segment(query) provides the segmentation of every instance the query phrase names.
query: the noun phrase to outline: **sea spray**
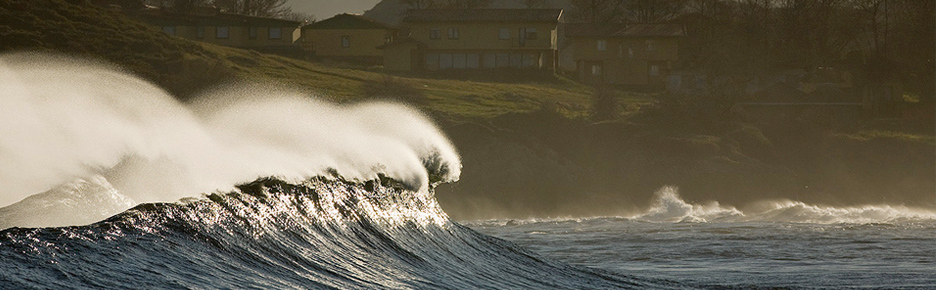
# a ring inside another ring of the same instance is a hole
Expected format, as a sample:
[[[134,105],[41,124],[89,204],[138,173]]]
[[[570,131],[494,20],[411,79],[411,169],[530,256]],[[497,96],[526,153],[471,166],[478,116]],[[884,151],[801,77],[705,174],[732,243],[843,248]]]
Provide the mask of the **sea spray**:
[[[677,186],[664,186],[656,192],[651,207],[644,212],[628,217],[635,220],[654,222],[779,222],[826,224],[843,223],[863,224],[868,223],[892,223],[936,220],[936,212],[931,210],[892,205],[874,205],[839,207],[824,205],[807,204],[799,201],[785,200],[763,200],[738,209],[732,206],[722,205],[717,201],[711,201],[699,204],[685,201],[679,195]]]
[[[378,103],[335,104],[286,90],[260,85],[242,86],[201,96],[191,104],[182,104],[156,86],[106,65],[35,54],[8,54],[0,57],[0,125],[0,190],[0,214],[14,212],[35,215],[53,215],[57,212],[42,209],[82,206],[86,203],[67,203],[47,193],[45,203],[60,203],[52,207],[34,207],[35,203],[15,203],[40,192],[57,190],[60,185],[101,175],[113,188],[104,190],[119,199],[110,209],[90,221],[99,220],[139,203],[169,201],[210,192],[232,190],[235,184],[250,182],[260,177],[273,176],[288,180],[301,180],[316,176],[340,176],[344,179],[362,181],[388,176],[417,191],[426,191],[432,182],[457,180],[461,166],[458,155],[448,139],[421,113],[400,103]],[[89,223],[88,219],[76,219],[72,225]]]

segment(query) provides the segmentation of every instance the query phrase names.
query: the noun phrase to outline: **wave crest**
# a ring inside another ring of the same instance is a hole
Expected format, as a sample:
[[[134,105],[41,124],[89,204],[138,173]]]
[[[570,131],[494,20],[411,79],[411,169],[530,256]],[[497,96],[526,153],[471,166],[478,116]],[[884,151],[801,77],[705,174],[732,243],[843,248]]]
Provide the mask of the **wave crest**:
[[[239,85],[203,95],[190,104],[182,104],[161,89],[143,80],[104,65],[38,54],[0,54],[0,123],[17,125],[0,127],[0,199],[0,213],[42,216],[59,214],[33,202],[22,202],[26,197],[43,192],[35,198],[45,198],[44,203],[59,203],[58,208],[90,206],[56,198],[59,185],[100,177],[122,198],[100,209],[112,215],[139,203],[172,201],[211,192],[232,190],[235,185],[270,175],[295,182],[318,176],[338,177],[359,182],[387,177],[397,180],[411,189],[425,192],[436,183],[457,181],[461,168],[461,161],[453,145],[425,115],[406,105],[388,102],[337,104],[281,88]],[[6,223],[0,226],[51,226],[87,224],[84,219],[73,219],[74,223]],[[28,217],[7,220],[43,220]],[[58,220],[69,220],[64,214]]]
[[[716,201],[700,204],[688,203],[679,196],[677,187],[667,186],[657,191],[654,196],[654,202],[648,211],[629,217],[636,220],[655,222],[780,222],[825,224],[846,223],[866,224],[871,223],[895,223],[936,220],[936,212],[930,210],[910,208],[905,206],[883,205],[871,205],[851,207],[841,207],[813,205],[798,201],[786,200],[764,201],[748,206],[741,210],[731,206],[725,206]]]

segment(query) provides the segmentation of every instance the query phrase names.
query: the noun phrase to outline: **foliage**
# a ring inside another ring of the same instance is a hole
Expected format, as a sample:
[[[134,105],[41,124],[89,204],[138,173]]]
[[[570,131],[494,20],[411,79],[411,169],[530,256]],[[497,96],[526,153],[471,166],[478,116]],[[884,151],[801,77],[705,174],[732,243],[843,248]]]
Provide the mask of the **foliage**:
[[[613,120],[617,118],[619,111],[619,106],[612,90],[605,87],[596,87],[591,99],[591,119],[594,121],[600,121]]]
[[[426,100],[422,91],[416,88],[410,83],[397,77],[390,75],[383,75],[376,79],[363,82],[361,87],[364,96],[367,97],[382,99],[390,99],[417,104],[423,104]]]

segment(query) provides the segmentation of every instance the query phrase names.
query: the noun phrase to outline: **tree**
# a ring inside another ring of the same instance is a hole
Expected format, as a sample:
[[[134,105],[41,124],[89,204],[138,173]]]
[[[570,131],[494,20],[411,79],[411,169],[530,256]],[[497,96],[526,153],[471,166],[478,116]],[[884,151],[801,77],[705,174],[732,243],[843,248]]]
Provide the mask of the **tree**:
[[[625,2],[622,0],[572,0],[571,3],[574,9],[573,16],[573,21],[582,22],[604,24],[621,22],[621,18]]]
[[[625,6],[625,18],[628,22],[643,23],[658,23],[670,20],[682,13],[685,7],[685,0],[630,0]]]
[[[478,9],[488,7],[492,2],[492,0],[446,0],[446,8],[453,9]]]
[[[233,0],[233,11],[239,14],[254,16],[279,18],[289,16],[292,12],[290,7],[286,6],[287,0]]]
[[[439,5],[438,4],[436,0],[400,0],[400,2],[408,6],[408,8],[413,9],[430,9],[435,8]]]
[[[545,0],[524,0],[523,3],[526,8],[531,9],[535,8],[539,8],[543,5]]]

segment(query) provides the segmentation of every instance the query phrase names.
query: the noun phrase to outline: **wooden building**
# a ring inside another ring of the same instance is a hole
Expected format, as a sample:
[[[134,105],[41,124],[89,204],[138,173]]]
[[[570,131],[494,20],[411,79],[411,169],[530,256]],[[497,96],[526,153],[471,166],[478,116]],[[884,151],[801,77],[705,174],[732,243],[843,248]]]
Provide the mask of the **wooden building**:
[[[294,43],[299,35],[299,27],[301,22],[297,21],[250,16],[220,12],[216,9],[207,8],[195,13],[180,13],[154,9],[141,11],[135,13],[142,21],[160,27],[165,33],[183,38],[220,45],[257,50],[267,52],[293,51],[298,49]]]
[[[385,67],[389,70],[409,71],[414,70],[428,71],[449,70],[485,70],[505,69],[555,70],[557,63],[557,48],[558,24],[562,19],[562,10],[556,9],[421,9],[408,10],[401,25],[408,29],[408,36],[384,46]]]
[[[378,63],[383,62],[383,52],[378,47],[390,42],[395,38],[397,31],[395,27],[385,24],[354,14],[340,14],[330,18],[307,25],[302,28],[299,44],[305,52],[315,57],[319,57],[341,59],[355,62]]]
[[[579,80],[586,83],[640,86],[664,86],[668,75],[678,60],[680,38],[685,36],[685,30],[681,24],[645,24],[617,25],[567,24],[565,32],[566,40],[569,41]]]

